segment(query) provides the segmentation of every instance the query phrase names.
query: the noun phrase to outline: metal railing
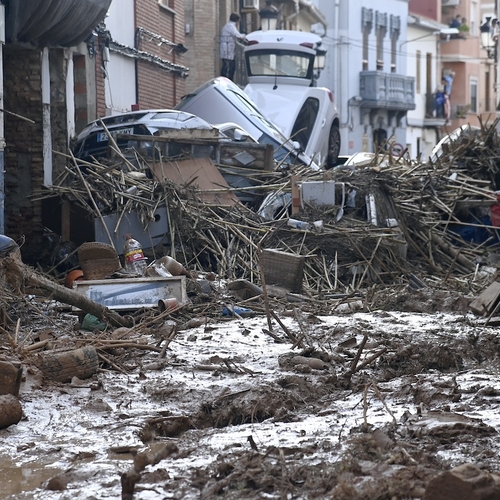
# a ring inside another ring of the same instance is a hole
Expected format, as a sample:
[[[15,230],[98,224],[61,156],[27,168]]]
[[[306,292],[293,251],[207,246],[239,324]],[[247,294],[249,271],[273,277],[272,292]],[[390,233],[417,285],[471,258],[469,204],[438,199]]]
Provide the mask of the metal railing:
[[[379,108],[383,108],[397,110],[408,110],[415,109],[415,92],[414,87],[415,81],[414,77],[376,71],[364,71],[360,73],[360,94],[365,102],[361,105]]]

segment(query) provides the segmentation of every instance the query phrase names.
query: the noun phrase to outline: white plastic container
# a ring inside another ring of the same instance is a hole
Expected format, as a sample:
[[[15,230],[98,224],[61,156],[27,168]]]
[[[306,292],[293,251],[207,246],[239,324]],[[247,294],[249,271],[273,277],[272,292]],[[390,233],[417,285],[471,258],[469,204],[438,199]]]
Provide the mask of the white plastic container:
[[[309,223],[294,219],[290,218],[287,222],[287,225],[293,228],[298,229],[305,230],[309,230],[311,226]]]

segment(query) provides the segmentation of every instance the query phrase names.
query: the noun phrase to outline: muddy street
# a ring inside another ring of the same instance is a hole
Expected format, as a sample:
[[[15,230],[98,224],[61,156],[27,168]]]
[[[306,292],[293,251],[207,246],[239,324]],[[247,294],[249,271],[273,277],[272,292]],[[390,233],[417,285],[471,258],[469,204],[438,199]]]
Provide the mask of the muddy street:
[[[316,315],[299,306],[280,312],[282,327],[274,322],[272,332],[264,315],[248,318],[205,317],[194,327],[179,331],[161,359],[157,351],[126,347],[107,350],[94,376],[65,383],[49,381],[38,367],[34,352],[21,359],[24,369],[19,398],[24,416],[19,423],[0,430],[3,445],[0,452],[1,498],[18,499],[193,498],[333,498],[337,499],[448,498],[445,483],[473,488],[463,477],[478,477],[492,495],[498,495],[496,474],[500,469],[498,434],[499,427],[498,342],[497,328],[466,311],[453,311],[428,314],[395,310]],[[51,341],[61,347],[101,345],[116,332],[75,330],[75,316],[46,311],[44,323],[51,324]],[[2,359],[13,359],[24,339],[2,336]],[[127,333],[128,342],[140,341],[153,345],[160,334],[158,327],[138,336],[131,328]],[[302,347],[294,346],[286,333],[306,339]]]

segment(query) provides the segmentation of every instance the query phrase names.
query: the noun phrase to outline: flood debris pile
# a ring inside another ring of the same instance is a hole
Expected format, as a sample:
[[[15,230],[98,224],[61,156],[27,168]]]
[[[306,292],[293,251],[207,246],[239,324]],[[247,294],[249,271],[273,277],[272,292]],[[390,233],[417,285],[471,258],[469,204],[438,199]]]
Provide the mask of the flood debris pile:
[[[328,229],[332,228],[343,236],[354,253],[360,258],[359,262],[374,283],[395,282],[399,279],[411,281],[414,275],[431,285],[456,286],[474,291],[479,269],[484,266],[495,266],[500,250],[498,236],[499,220],[497,213],[499,208],[497,196],[500,161],[500,145],[495,123],[489,127],[483,127],[474,134],[449,143],[442,155],[433,162],[424,163],[383,155],[375,156],[371,164],[359,170],[338,168],[331,172],[331,178],[344,185],[349,195],[354,193],[358,199],[352,209],[347,202],[341,219],[348,227],[327,224]],[[357,229],[365,232],[364,241],[350,241]],[[333,248],[340,248],[343,243],[336,241]]]
[[[300,169],[246,172],[252,184],[242,189],[228,187],[223,178],[208,186],[203,181],[213,164],[184,156],[178,160],[147,159],[134,150],[133,156],[116,151],[113,161],[75,162],[55,184],[50,194],[68,198],[84,207],[98,219],[113,211],[117,216],[115,233],[124,215],[135,211],[146,231],[158,207],[166,207],[168,222],[162,242],[149,250],[152,260],[168,254],[182,262],[188,269],[213,272],[231,279],[246,279],[260,285],[259,262],[261,249],[272,248],[305,257],[303,291],[311,298],[326,299],[333,293],[350,293],[376,285],[385,286],[422,283],[436,287],[443,283],[465,289],[484,286],[477,276],[481,266],[494,265],[500,252],[498,241],[497,190],[499,153],[499,141],[494,124],[446,145],[442,155],[433,162],[417,162],[382,154],[375,155],[371,163],[362,167],[337,168],[321,173]],[[234,193],[260,192],[259,201],[272,192],[276,199],[291,200],[291,206],[282,203],[273,220],[265,219],[238,199]],[[320,183],[332,190],[335,199],[317,201],[306,196],[309,186]],[[189,167],[194,160],[196,173],[184,178],[172,173]],[[294,182],[298,187],[298,199],[293,193]],[[290,224],[290,220],[301,222],[302,226]],[[113,235],[108,229],[108,239],[113,242]]]
[[[499,220],[497,215],[499,206],[496,192],[499,188],[500,144],[497,128],[498,120],[489,127],[484,126],[474,134],[464,135],[447,145],[441,156],[427,164],[421,164],[394,172],[394,182],[388,183],[388,188],[405,226],[405,236],[410,244],[432,272],[444,277],[452,275],[464,276],[477,270],[479,265],[494,264],[500,250],[498,236]]]

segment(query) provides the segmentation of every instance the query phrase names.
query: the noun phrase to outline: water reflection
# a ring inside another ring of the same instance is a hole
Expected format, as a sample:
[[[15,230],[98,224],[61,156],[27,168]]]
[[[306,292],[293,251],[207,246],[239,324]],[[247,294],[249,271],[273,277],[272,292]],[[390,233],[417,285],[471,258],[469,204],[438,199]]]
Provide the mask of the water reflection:
[[[24,492],[23,499],[29,499],[33,497],[27,493],[41,487],[43,483],[52,477],[60,473],[60,469],[52,468],[48,468],[38,464],[29,465],[25,465],[21,467],[15,466],[8,458],[0,457],[0,498],[6,499],[12,496],[12,498],[20,498],[20,494]]]

